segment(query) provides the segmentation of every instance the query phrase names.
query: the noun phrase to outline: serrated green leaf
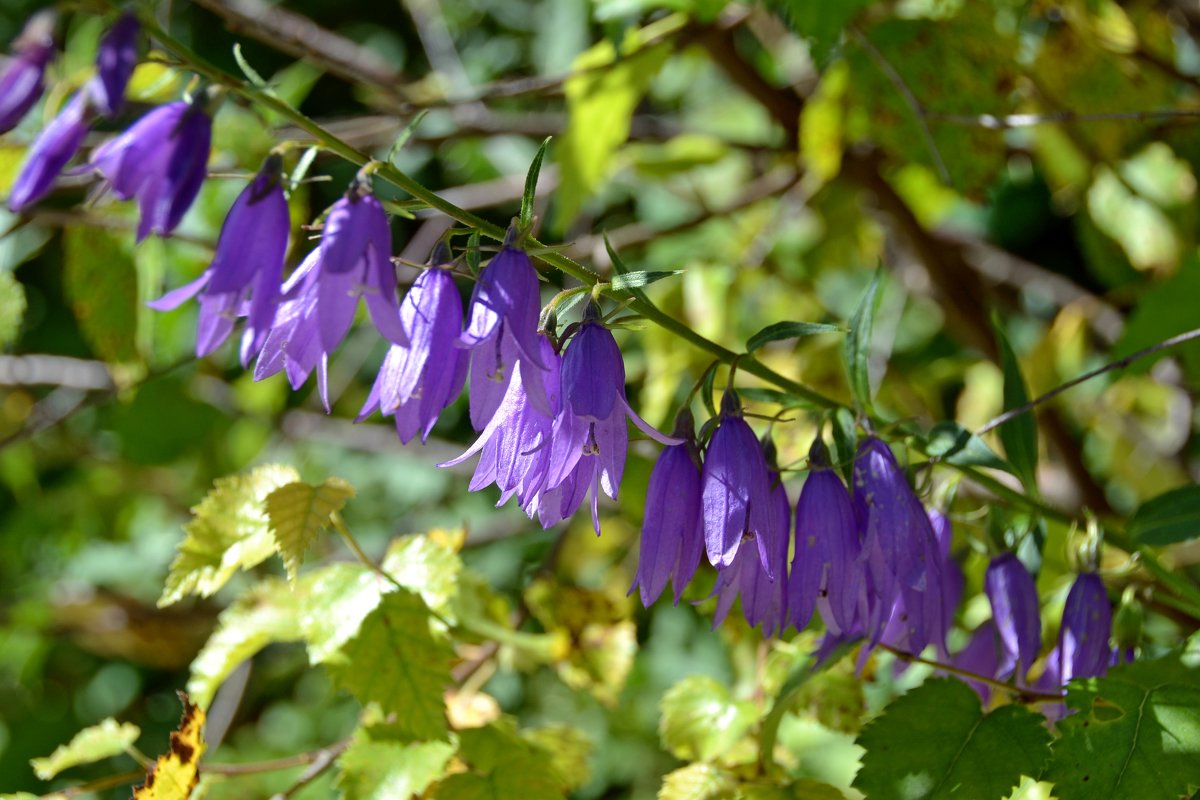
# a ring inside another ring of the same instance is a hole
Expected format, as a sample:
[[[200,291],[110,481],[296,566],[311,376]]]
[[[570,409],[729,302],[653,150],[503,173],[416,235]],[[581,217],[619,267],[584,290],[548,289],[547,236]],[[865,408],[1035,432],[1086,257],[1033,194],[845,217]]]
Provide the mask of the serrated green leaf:
[[[924,451],[927,456],[938,459],[945,463],[961,466],[978,466],[998,469],[1015,474],[1014,467],[1000,457],[981,439],[955,422],[947,420],[937,423],[931,428],[925,446]]]
[[[544,156],[552,138],[548,136],[543,141],[539,147],[528,169],[523,191],[519,215],[519,226],[522,231],[528,231],[532,228],[535,206],[537,185]]]
[[[440,739],[446,736],[443,691],[450,682],[449,670],[453,653],[446,641],[434,637],[429,630],[430,615],[427,608],[417,595],[398,590],[383,595],[377,608],[364,619],[355,636],[343,645],[326,663],[334,680],[349,691],[364,704],[377,703],[385,714],[397,714],[396,725],[418,739]]]
[[[856,742],[866,750],[862,768],[852,785],[868,796],[911,800],[954,797],[997,798],[1006,796],[1019,782],[1022,775],[1038,776],[1049,756],[1049,736],[1042,716],[1017,705],[1004,706],[982,717],[978,696],[962,682],[952,679],[936,679],[919,686],[890,704],[881,716],[868,724]]]
[[[338,759],[338,771],[337,786],[340,790],[342,800],[397,800],[421,795],[433,782],[441,778],[454,752],[454,747],[447,742],[402,743],[390,741],[376,742],[362,736],[357,737]]]
[[[556,725],[520,731],[521,739],[547,754],[550,766],[564,789],[568,791],[576,790],[588,782],[590,776],[588,760],[592,750],[591,740],[580,729],[565,725]]]
[[[0,270],[0,347],[8,346],[15,341],[23,321],[27,305],[24,287],[9,270]]]
[[[63,232],[64,291],[85,339],[99,357],[111,362],[137,361],[136,335],[138,312],[137,274],[129,244],[124,242],[115,234],[96,227],[72,226]]]
[[[450,622],[456,622],[453,602],[458,592],[462,561],[458,553],[449,542],[462,532],[439,535],[436,530],[428,534],[412,535],[396,538],[390,545],[382,563],[382,569],[404,587],[419,594],[428,607]]]
[[[725,686],[709,676],[689,676],[676,684],[663,696],[659,726],[660,737],[664,746],[679,759],[691,761],[710,761],[729,751],[746,733],[757,717],[755,706],[747,701],[734,701]]]
[[[272,643],[297,641],[302,638],[301,613],[305,591],[295,589],[282,580],[272,578],[258,584],[221,613],[215,630],[192,663],[186,692],[201,708],[207,708],[220,685],[241,663]]]
[[[1119,666],[1111,670],[1106,677],[1073,681],[1069,683],[1066,704],[1077,712],[1058,722],[1060,737],[1054,744],[1052,761],[1043,779],[1054,782],[1054,796],[1060,800],[1170,800],[1189,795],[1200,783],[1200,640],[1194,637],[1183,650],[1162,658]]]
[[[634,288],[639,288],[650,285],[660,280],[682,274],[683,270],[672,270],[670,271],[628,271],[614,276],[610,282],[609,288],[611,292],[630,292]]]
[[[216,479],[213,488],[200,503],[192,509],[193,518],[184,528],[186,534],[170,567],[164,591],[158,602],[161,607],[176,602],[189,593],[207,597],[218,591],[238,569],[248,569],[269,558],[275,551],[275,544],[263,506],[267,495],[280,486],[298,480],[299,476],[293,468],[280,465],[263,465],[247,473]]]
[[[357,563],[338,563],[314,571],[305,575],[301,582],[308,594],[300,622],[310,661],[314,665],[337,659],[340,649],[357,634],[363,621],[378,607],[383,596],[396,587],[371,570]]]
[[[1031,411],[1009,420],[998,427],[998,433],[1008,458],[1027,489],[1036,490],[1036,469],[1038,456],[1036,423]],[[1001,363],[1004,379],[1003,396],[1004,410],[1009,411],[1025,405],[1030,400],[1016,355],[1001,327],[996,324],[995,329],[1001,352]]]
[[[503,719],[486,727],[464,730],[459,733],[459,756],[469,768],[468,772],[454,774],[432,787],[429,793],[431,800],[506,800],[511,797],[526,800],[557,800],[566,796],[554,772],[546,769],[546,754],[541,749],[522,740],[508,720]]]
[[[75,735],[69,743],[60,746],[48,757],[32,759],[30,763],[39,779],[50,780],[63,771],[72,767],[97,762],[127,752],[141,734],[140,727],[131,723],[119,723],[110,717],[98,724],[84,729]]]
[[[713,765],[697,762],[673,771],[666,775],[657,796],[659,800],[733,800],[737,794],[737,783],[733,775],[727,771]]]
[[[1152,545],[1165,545],[1189,540],[1200,536],[1200,486],[1189,485],[1163,493],[1143,503],[1135,512],[1128,525],[1128,533],[1135,541]]]
[[[845,330],[833,324],[803,322],[783,321],[766,326],[748,339],[746,343],[746,352],[752,352],[770,342],[796,338],[826,333],[841,333]]]
[[[881,296],[879,290],[882,273],[881,269],[876,271],[853,316],[844,342],[843,351],[849,386],[856,401],[860,407],[870,410],[872,403],[869,368],[873,327]]]
[[[316,487],[300,481],[289,483],[272,491],[265,500],[265,507],[270,526],[290,580],[295,581],[305,553],[321,531],[331,526],[333,515],[341,511],[345,504],[355,493],[354,488],[341,478],[330,477]]]

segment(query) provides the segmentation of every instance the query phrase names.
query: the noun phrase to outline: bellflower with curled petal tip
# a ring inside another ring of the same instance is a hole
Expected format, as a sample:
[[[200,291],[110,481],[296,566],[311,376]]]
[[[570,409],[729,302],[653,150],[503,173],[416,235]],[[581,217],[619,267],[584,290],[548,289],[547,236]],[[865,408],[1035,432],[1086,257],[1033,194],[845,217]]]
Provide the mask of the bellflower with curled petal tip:
[[[31,18],[14,46],[16,55],[8,62],[0,76],[0,134],[6,133],[17,126],[42,95],[44,88],[44,78],[45,70],[55,51],[52,35],[53,15],[39,14]]]
[[[89,85],[88,89],[95,107],[104,117],[114,117],[124,108],[126,87],[137,63],[137,42],[140,26],[135,16],[126,13],[113,24],[100,42],[97,55],[98,75]]]
[[[281,159],[273,155],[235,201],[225,219],[211,265],[199,278],[151,303],[150,307],[162,311],[174,309],[192,297],[199,296],[200,310],[196,347],[197,357],[203,357],[213,352],[229,337],[238,316],[246,316],[248,320],[242,341],[241,359],[244,366],[261,350],[275,320],[290,229],[288,207],[282,186]]]
[[[461,345],[471,351],[471,371],[469,391],[471,421],[477,431],[484,428],[503,399],[515,363],[519,360],[527,363],[525,371],[528,380],[532,369],[546,369],[546,364],[541,360],[538,330],[538,319],[541,306],[539,285],[536,271],[525,253],[507,242],[501,251],[482,270],[473,292],[468,313],[466,329],[460,337]],[[547,400],[540,390],[542,382],[529,380],[527,390],[530,399],[544,414],[553,415]],[[515,238],[515,231],[510,231],[509,241]]]
[[[704,549],[701,509],[701,484],[700,457],[691,441],[694,425],[691,413],[685,409],[678,417],[673,435],[686,442],[664,448],[655,463],[649,479],[642,527],[637,575],[629,591],[638,590],[644,606],[648,607],[658,599],[670,579],[674,588],[674,603],[678,603],[686,586],[694,575]]]
[[[360,421],[378,408],[383,415],[393,415],[400,441],[406,443],[420,433],[424,442],[441,412],[460,394],[465,382],[469,355],[455,345],[462,328],[463,312],[461,298],[450,272],[440,266],[433,266],[420,274],[401,302],[400,317],[410,342],[406,346],[392,345],[359,417]]]
[[[1107,671],[1111,651],[1109,642],[1112,624],[1110,601],[1099,576],[1093,573],[1082,573],[1077,577],[1070,590],[1064,607],[1058,643],[1059,657],[1059,680],[1064,687],[1073,678],[1103,676]]]
[[[775,530],[775,503],[771,501],[771,488],[766,461],[753,431],[740,415],[740,403],[732,390],[727,390],[723,398],[719,421],[707,447],[702,476],[702,497],[706,550],[710,563],[719,568],[731,565],[744,539],[755,539],[761,562],[769,577],[779,576],[786,567],[768,547],[768,540]]]
[[[827,627],[836,634],[852,629],[858,612],[860,592],[863,580],[859,539],[849,492],[829,463],[827,451],[818,436],[810,451],[810,471],[800,493],[795,510],[795,551],[791,567],[788,604],[791,624],[799,630],[806,627],[819,603]]]
[[[54,119],[39,135],[31,147],[11,190],[8,203],[10,209],[19,213],[35,203],[49,192],[56,178],[82,145],[89,128],[91,115],[84,92],[79,92],[68,102]]]
[[[211,146],[212,120],[201,106],[183,101],[177,101],[150,111],[122,134],[102,145],[93,152],[90,163],[106,180],[119,200],[137,198],[141,214],[137,235],[139,242],[151,233],[168,236],[175,229],[196,197],[206,176],[206,168]]]
[[[1008,552],[993,559],[985,572],[984,588],[992,607],[993,619],[999,636],[1002,652],[997,672],[998,678],[1008,678],[1019,666],[1018,679],[1023,680],[1025,674],[1037,657],[1041,640],[1041,626],[1038,597],[1033,578],[1014,554]]]
[[[781,567],[774,581],[766,572],[756,550],[752,548],[740,548],[731,565],[720,569],[714,591],[718,598],[714,619],[714,628],[724,620],[736,597],[740,595],[743,615],[751,627],[762,625],[763,635],[768,637],[783,629],[787,622],[788,589],[786,577]],[[773,519],[776,527],[763,538],[772,556],[772,562],[781,565],[786,563],[791,533],[791,510],[785,489],[777,472],[771,471],[768,475],[772,485],[770,502],[774,505]]]

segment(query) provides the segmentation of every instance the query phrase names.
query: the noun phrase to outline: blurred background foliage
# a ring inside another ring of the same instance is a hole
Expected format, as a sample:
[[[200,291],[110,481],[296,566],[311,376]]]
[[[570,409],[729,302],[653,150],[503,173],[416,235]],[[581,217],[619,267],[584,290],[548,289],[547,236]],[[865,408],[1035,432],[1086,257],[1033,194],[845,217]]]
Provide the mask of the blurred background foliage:
[[[396,164],[423,184],[503,225],[518,209],[525,172],[542,138],[555,135],[538,194],[541,236],[603,272],[610,268],[601,231],[635,269],[683,271],[647,291],[662,310],[733,350],[770,321],[845,322],[878,264],[886,265],[871,374],[897,439],[946,419],[975,430],[1002,410],[1002,376],[992,317],[1010,338],[1033,396],[1089,369],[1195,327],[1200,268],[1196,237],[1200,96],[1200,13],[1186,0],[866,0],[735,5],[715,0],[403,0],[394,4],[353,0],[159,2],[161,24],[207,59],[239,75],[232,47],[310,117],[380,158],[417,109],[429,109]],[[283,120],[231,99],[218,113],[210,180],[175,237],[133,245],[131,206],[92,196],[90,179],[68,177],[51,200],[24,218],[0,217],[0,547],[0,790],[43,792],[28,763],[109,715],[139,724],[146,752],[157,753],[180,717],[176,693],[221,612],[264,575],[283,574],[277,559],[240,574],[211,598],[156,607],[187,514],[217,478],[270,462],[289,464],[309,482],[337,474],[358,490],[343,515],[370,555],[381,557],[395,536],[438,530],[460,564],[453,593],[497,630],[459,651],[450,714],[467,728],[505,714],[550,740],[577,798],[654,796],[671,770],[664,797],[718,796],[725,774],[751,774],[756,755],[749,732],[816,640],[810,632],[768,642],[734,616],[711,632],[710,573],[678,604],[645,609],[628,597],[652,449],[634,448],[620,503],[604,505],[604,532],[539,530],[513,508],[493,509],[493,492],[467,493],[465,472],[433,467],[472,440],[463,400],[445,414],[428,446],[399,447],[389,423],[350,423],[368,392],[384,346],[363,328],[331,363],[337,405],[328,417],[308,386],[293,394],[280,376],[255,384],[228,348],[199,363],[191,357],[194,311],[154,315],[143,303],[204,269],[227,207],[274,142],[301,136]],[[1039,492],[1067,514],[1127,515],[1148,498],[1195,479],[1200,461],[1194,393],[1200,373],[1200,344],[1193,343],[1076,388],[1039,412]],[[209,710],[211,759],[222,763],[280,758],[329,746],[354,731],[360,706],[293,644],[274,644],[234,672],[236,685]],[[787,797],[853,796],[854,732],[901,689],[883,656],[860,682],[847,662],[820,676],[782,721],[777,757],[794,783]],[[967,630],[989,614],[979,590],[990,547],[1025,533],[1029,518],[939,471],[922,485],[927,499],[951,508],[968,589],[960,620]],[[662,428],[711,358],[651,325],[620,334],[634,407]],[[67,14],[45,102],[0,143],[0,195],[6,194],[32,136],[88,73],[104,20],[94,13]],[[838,335],[771,343],[758,354],[772,368],[848,403]],[[323,155],[294,197],[293,265],[313,246],[302,229],[340,194],[355,168]],[[1040,582],[1050,642],[1070,573],[1071,527],[1049,520]],[[206,783],[208,797],[266,797],[295,783],[302,767]],[[394,223],[403,258],[420,263],[450,222],[425,211]],[[189,78],[152,57],[139,69],[130,94],[141,105],[174,98]],[[816,418],[794,409],[772,429],[784,466],[801,462],[816,430]],[[1173,644],[1185,623],[1168,609],[1152,607],[1145,647]],[[0,41],[10,41],[39,1],[7,0],[0,9]],[[132,768],[126,756],[75,770],[63,786]],[[350,558],[333,537],[319,541],[307,567]],[[293,795],[320,798],[335,792],[333,769]],[[1186,543],[1170,552],[1177,569],[1192,570],[1200,551]],[[723,710],[719,722],[677,721],[707,702]],[[308,52],[311,42],[345,45],[341,60]],[[1044,115],[1039,124],[1005,124],[1005,115]],[[302,16],[300,44],[278,34]],[[388,796],[343,782],[346,797]],[[780,407],[760,399],[751,409],[770,416]]]

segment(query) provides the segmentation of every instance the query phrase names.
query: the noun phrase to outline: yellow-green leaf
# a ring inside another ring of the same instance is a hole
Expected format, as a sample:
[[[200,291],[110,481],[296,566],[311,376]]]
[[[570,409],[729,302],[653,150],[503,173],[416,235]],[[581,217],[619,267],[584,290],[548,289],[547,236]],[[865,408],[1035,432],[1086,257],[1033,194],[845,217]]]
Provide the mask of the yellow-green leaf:
[[[697,761],[667,774],[657,795],[660,800],[732,800],[736,796],[737,784],[732,774],[716,766]]]
[[[454,752],[454,746],[445,742],[403,743],[392,741],[374,741],[359,735],[338,759],[339,774],[337,781],[342,800],[391,800],[421,795],[431,783],[441,778]]]
[[[203,732],[206,715],[200,707],[190,702],[185,695],[181,695],[184,711],[178,730],[170,734],[169,748],[148,771],[145,782],[134,790],[133,800],[187,800],[199,781],[199,762],[206,748]]]
[[[290,580],[295,581],[306,551],[322,530],[330,527],[333,514],[338,513],[355,493],[354,488],[341,478],[331,476],[317,487],[300,481],[288,483],[272,491],[266,498],[265,506],[270,526]]]
[[[50,780],[61,772],[74,766],[97,762],[127,752],[141,734],[140,727],[131,723],[119,723],[111,717],[98,724],[85,729],[76,734],[69,743],[60,746],[48,757],[32,759],[30,763],[36,775],[42,780]]]

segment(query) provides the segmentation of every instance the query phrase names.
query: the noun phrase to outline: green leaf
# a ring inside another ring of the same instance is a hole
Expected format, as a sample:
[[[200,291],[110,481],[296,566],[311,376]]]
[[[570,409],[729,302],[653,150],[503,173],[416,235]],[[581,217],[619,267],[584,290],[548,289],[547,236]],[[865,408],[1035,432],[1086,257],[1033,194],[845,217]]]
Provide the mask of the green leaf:
[[[999,426],[998,433],[1008,458],[1027,489],[1036,490],[1036,469],[1038,456],[1036,423],[1033,414],[1029,412],[1020,415]],[[1003,395],[1004,411],[1010,411],[1028,403],[1029,397],[1016,355],[1000,325],[996,323],[995,330],[1001,353],[1001,362],[1004,380]]]
[[[713,765],[697,762],[671,772],[666,775],[657,796],[659,800],[733,800],[737,795],[737,784],[733,775],[727,771]]]
[[[614,280],[621,277],[635,274],[627,265],[612,246],[606,232],[604,236],[605,247],[615,273]],[[633,281],[621,287],[632,296],[648,305],[652,305],[648,297],[637,282]]]
[[[282,580],[271,578],[257,585],[221,613],[215,630],[192,663],[186,692],[201,708],[207,708],[221,684],[241,663],[272,643],[297,641],[301,639],[302,591],[295,589]]]
[[[738,388],[738,394],[741,399],[755,402],[772,403],[777,404],[785,408],[806,407],[812,406],[810,401],[780,390],[759,387]]]
[[[301,621],[301,628],[308,650],[310,662],[315,665],[338,659],[341,648],[357,634],[363,622],[379,605],[383,596],[396,588],[373,571],[357,563],[338,563],[305,574],[300,583],[309,594]]]
[[[75,735],[68,744],[59,746],[49,757],[32,759],[30,763],[39,780],[50,780],[63,771],[75,766],[97,762],[127,752],[141,735],[140,727],[130,723],[119,723],[110,717],[98,724],[84,729]]]
[[[184,528],[186,535],[170,568],[163,593],[158,602],[160,606],[170,605],[191,593],[207,598],[215,593],[240,569],[248,569],[269,558],[275,551],[275,544],[263,506],[267,495],[280,486],[300,479],[294,468],[280,465],[263,465],[247,473],[216,479],[213,488],[200,503],[192,509],[193,518]]]
[[[458,592],[462,561],[452,542],[464,535],[462,531],[448,532],[434,530],[427,534],[399,537],[390,544],[382,564],[382,569],[404,587],[419,594],[429,608],[448,621],[456,622],[453,604]]]
[[[873,4],[877,0],[840,0],[836,2],[811,2],[807,0],[769,0],[768,5],[778,11],[796,33],[809,40],[814,59],[820,65],[827,63],[833,55],[845,28],[852,22],[859,12]]]
[[[882,268],[875,273],[858,306],[850,323],[850,329],[846,335],[843,351],[850,389],[857,403],[864,409],[870,409],[872,404],[869,370],[872,334],[875,316],[878,310],[881,297],[879,290],[882,274]]]
[[[427,114],[428,110],[422,110],[413,116],[398,135],[389,149],[386,161],[390,164],[394,163],[394,159],[415,132],[416,129]]]
[[[459,758],[467,764],[469,771],[452,775],[433,787],[428,794],[432,800],[506,800],[511,797],[526,800],[558,800],[566,796],[553,770],[546,770],[547,754],[541,748],[522,740],[508,720],[501,720],[486,727],[464,730],[459,733]]]
[[[322,531],[332,525],[332,518],[355,493],[354,488],[341,478],[330,477],[317,487],[300,481],[289,483],[274,490],[266,497],[265,506],[270,526],[290,580],[295,581],[306,551]]]
[[[808,336],[825,333],[840,333],[845,331],[840,326],[822,323],[797,322],[785,321],[768,325],[750,337],[746,343],[746,352],[752,352],[770,342]]]
[[[470,270],[473,275],[478,275],[480,271],[481,251],[481,237],[479,231],[475,229],[468,238],[468,243],[466,253],[466,259]]]
[[[341,800],[394,800],[419,796],[435,781],[441,778],[454,752],[454,747],[447,742],[402,743],[391,741],[373,741],[358,734],[351,744],[338,759],[337,785],[341,792]]]
[[[1200,486],[1189,485],[1163,493],[1143,503],[1135,512],[1128,525],[1128,533],[1135,541],[1152,545],[1165,545],[1189,540],[1200,536]]]
[[[377,703],[385,714],[396,714],[396,727],[419,739],[440,739],[446,736],[443,691],[450,682],[450,663],[454,653],[445,641],[434,637],[429,630],[430,615],[427,608],[417,595],[397,590],[383,596],[377,608],[364,619],[358,632],[326,663],[334,680],[349,691],[364,704]]]
[[[0,347],[6,347],[15,341],[20,331],[27,305],[24,287],[9,270],[0,270]]]
[[[1121,338],[1113,349],[1113,358],[1122,358],[1175,336],[1196,328],[1198,323],[1193,299],[1200,295],[1200,259],[1194,256],[1184,259],[1176,273],[1162,282],[1151,286],[1144,292],[1130,316]],[[1200,375],[1200,341],[1192,341],[1133,362],[1127,369],[1135,373],[1145,373],[1164,356],[1178,356],[1193,380]]]
[[[532,230],[536,196],[537,185],[543,160],[552,137],[547,136],[539,147],[530,165],[526,178],[519,215],[519,229],[526,232]]]
[[[1014,473],[1014,468],[1008,462],[1001,458],[980,438],[953,421],[943,421],[936,424],[931,428],[925,446],[925,454],[932,458],[936,458],[945,463],[961,466],[976,466],[992,468]]]
[[[590,776],[588,760],[592,750],[591,740],[578,728],[565,725],[555,725],[521,731],[521,739],[548,754],[550,767],[557,777],[563,789],[567,791],[577,790],[588,782]]]
[[[1115,667],[1103,678],[1071,681],[1065,703],[1077,712],[1058,722],[1060,737],[1054,744],[1052,761],[1043,779],[1054,782],[1054,796],[1060,800],[1170,800],[1189,795],[1200,783],[1200,639],[1193,637],[1182,650],[1162,658]]]
[[[299,184],[304,179],[320,151],[318,147],[308,147],[298,160],[296,165],[288,179],[289,193],[294,192]]]
[[[129,246],[114,234],[95,227],[73,226],[65,229],[63,236],[64,262],[64,291],[85,339],[99,357],[112,362],[136,361],[139,357],[136,346],[138,307],[137,273]]]
[[[556,156],[561,168],[561,180],[557,196],[558,225],[564,226],[573,221],[584,201],[605,181],[617,149],[628,139],[634,110],[672,50],[671,45],[664,43],[638,49],[639,43],[631,38],[619,55],[612,41],[602,41],[580,55],[572,65],[572,76],[564,84],[568,115],[567,127],[556,148]]]
[[[734,701],[725,686],[711,677],[698,675],[688,677],[673,686],[662,698],[659,728],[660,737],[664,746],[679,759],[690,761],[711,761],[729,751],[746,733],[758,716],[754,704],[744,701]]]
[[[240,43],[235,43],[233,47],[233,54],[236,62],[246,78],[255,87],[261,89],[269,89],[268,84],[262,77],[249,63],[245,58],[241,48]]]
[[[625,291],[633,293],[629,290],[646,286],[666,278],[682,274],[683,270],[672,270],[670,271],[626,271],[613,277],[608,288],[612,293]]]
[[[1005,797],[1024,775],[1038,777],[1049,755],[1049,736],[1042,716],[1017,705],[1004,706],[982,717],[978,696],[962,682],[952,679],[934,679],[918,687],[891,703],[880,717],[868,724],[856,742],[866,750],[862,768],[852,785],[868,796],[911,800],[954,797],[997,798]]]

